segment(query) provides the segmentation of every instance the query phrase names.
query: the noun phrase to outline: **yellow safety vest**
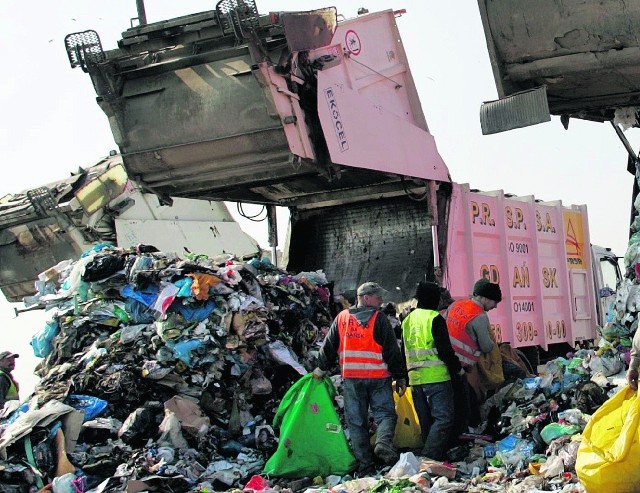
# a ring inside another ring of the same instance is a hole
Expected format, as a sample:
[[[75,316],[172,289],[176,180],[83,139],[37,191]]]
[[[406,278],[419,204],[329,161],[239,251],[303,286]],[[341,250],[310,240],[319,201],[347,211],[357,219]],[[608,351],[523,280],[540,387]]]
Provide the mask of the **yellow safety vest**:
[[[5,396],[5,401],[12,400],[18,400],[19,398],[18,392],[18,388],[15,381],[11,377],[9,374],[1,370],[0,369],[0,374],[8,379],[10,383],[10,386]]]
[[[451,380],[448,369],[445,364],[439,357],[432,334],[432,324],[435,317],[439,315],[438,311],[426,309],[414,309],[405,319],[402,324],[402,329],[406,361],[409,372],[409,385],[415,385],[444,382]]]

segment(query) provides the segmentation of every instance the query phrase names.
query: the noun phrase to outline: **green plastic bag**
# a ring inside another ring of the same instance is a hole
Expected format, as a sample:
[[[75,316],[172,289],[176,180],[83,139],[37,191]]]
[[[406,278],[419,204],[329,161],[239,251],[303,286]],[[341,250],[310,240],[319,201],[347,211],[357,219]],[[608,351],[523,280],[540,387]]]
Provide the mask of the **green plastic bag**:
[[[549,444],[555,439],[562,436],[571,436],[576,434],[581,430],[580,426],[567,424],[554,423],[550,423],[543,428],[540,433],[541,438],[543,439],[545,443]]]
[[[308,373],[295,383],[287,392],[283,398],[274,417],[273,426],[280,429],[277,451],[269,459],[264,468],[264,474],[280,477],[326,476],[331,474],[344,475],[354,470],[357,464],[349,445],[333,403],[335,389],[328,376],[318,380]]]

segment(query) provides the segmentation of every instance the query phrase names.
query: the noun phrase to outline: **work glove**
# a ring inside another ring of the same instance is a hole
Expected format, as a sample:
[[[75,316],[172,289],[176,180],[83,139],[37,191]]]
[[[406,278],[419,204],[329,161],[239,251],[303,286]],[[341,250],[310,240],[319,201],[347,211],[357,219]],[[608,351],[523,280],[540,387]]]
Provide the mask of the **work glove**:
[[[320,379],[322,379],[327,373],[327,372],[322,370],[318,367],[317,367],[312,371],[313,378]]]
[[[404,379],[397,379],[395,382],[394,388],[396,392],[397,392],[399,397],[403,396],[405,392],[407,387],[406,380]]]
[[[626,374],[627,383],[632,389],[637,391],[638,389],[638,372],[637,370],[629,369]]]

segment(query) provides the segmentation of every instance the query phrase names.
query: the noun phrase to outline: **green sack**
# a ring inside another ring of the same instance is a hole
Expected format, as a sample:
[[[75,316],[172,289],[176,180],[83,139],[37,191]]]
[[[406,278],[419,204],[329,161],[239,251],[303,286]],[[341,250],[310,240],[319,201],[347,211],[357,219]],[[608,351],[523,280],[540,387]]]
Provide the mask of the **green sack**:
[[[357,464],[348,444],[347,439],[335,409],[333,401],[335,389],[330,379],[326,377],[320,379],[314,378],[312,374],[307,374],[295,383],[287,392],[283,398],[274,417],[273,426],[280,429],[277,451],[269,459],[264,468],[264,474],[280,477],[326,476],[331,474],[344,475],[354,470]]]

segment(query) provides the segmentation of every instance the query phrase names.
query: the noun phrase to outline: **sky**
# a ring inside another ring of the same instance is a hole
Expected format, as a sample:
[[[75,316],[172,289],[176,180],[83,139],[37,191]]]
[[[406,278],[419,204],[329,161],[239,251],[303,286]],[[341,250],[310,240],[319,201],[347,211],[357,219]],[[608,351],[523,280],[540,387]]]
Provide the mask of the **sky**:
[[[587,204],[592,243],[612,248],[620,257],[626,252],[633,178],[626,170],[627,153],[610,125],[572,120],[566,131],[556,116],[548,123],[484,137],[480,130],[479,112],[482,102],[498,99],[477,4],[474,0],[459,2],[438,2],[431,0],[322,1],[256,0],[259,12],[305,10],[333,6],[346,18],[355,16],[358,7],[365,7],[371,11],[407,9],[397,22],[429,128],[454,181],[485,191],[502,189],[505,193],[532,195],[541,200],[561,200],[565,205]],[[122,33],[136,16],[136,0],[66,0],[28,4],[15,0],[0,1],[0,39],[3,49],[3,75],[0,79],[0,107],[4,116],[0,126],[0,147],[4,160],[0,197],[63,178],[79,167],[94,164],[116,147],[106,117],[95,102],[95,93],[89,76],[79,69],[71,69],[64,46],[65,35],[90,29],[98,31],[104,50],[115,49]],[[47,314],[29,312],[15,317],[14,308],[20,308],[0,299],[0,348],[22,353],[15,372],[26,390],[36,382],[31,372],[36,361],[28,344],[32,335],[43,327]],[[213,8],[215,2],[196,0],[145,0],[147,20],[153,22]],[[241,227],[267,249],[266,224],[240,221]],[[625,133],[635,150],[640,146],[640,129],[630,129]],[[279,214],[280,246],[284,245],[287,215],[285,210]]]

